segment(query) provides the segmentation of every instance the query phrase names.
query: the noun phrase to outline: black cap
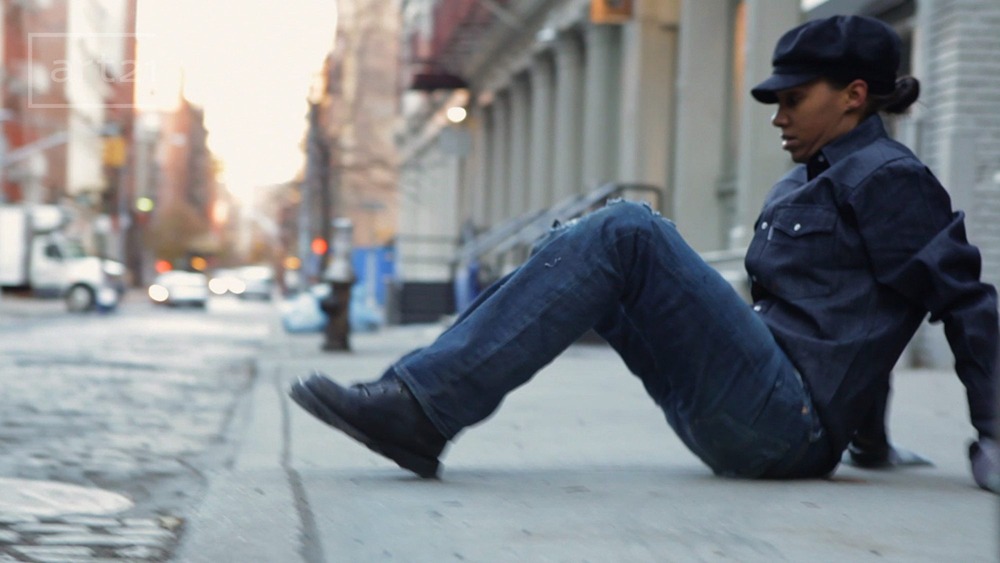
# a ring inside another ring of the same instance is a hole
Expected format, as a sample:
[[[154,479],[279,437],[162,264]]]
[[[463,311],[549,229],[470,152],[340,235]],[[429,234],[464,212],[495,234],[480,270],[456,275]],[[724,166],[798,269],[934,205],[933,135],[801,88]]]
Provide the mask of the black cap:
[[[887,94],[893,91],[900,62],[901,39],[893,29],[878,19],[860,16],[835,16],[807,22],[785,33],[778,42],[772,58],[773,71],[771,76],[751,90],[753,97],[761,103],[777,103],[776,92],[804,84],[821,77],[843,80],[863,79],[868,83],[869,91],[875,94]]]

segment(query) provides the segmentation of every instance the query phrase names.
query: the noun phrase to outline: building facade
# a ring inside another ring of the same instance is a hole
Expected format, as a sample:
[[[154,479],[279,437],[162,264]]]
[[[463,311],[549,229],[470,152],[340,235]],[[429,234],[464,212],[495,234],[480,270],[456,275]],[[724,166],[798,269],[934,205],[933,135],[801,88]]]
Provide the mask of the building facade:
[[[135,30],[136,0],[83,1],[55,0],[4,0],[0,5],[3,50],[0,95],[2,102],[3,154],[0,196],[5,201],[61,204],[75,212],[74,234],[93,252],[119,259],[124,258],[129,221],[125,210],[131,179],[126,150],[131,141],[134,94]]]
[[[379,255],[395,239],[398,210],[398,158],[394,135],[399,101],[399,14],[395,0],[346,0],[338,3],[335,44],[327,55],[310,95],[309,125],[305,140],[306,164],[299,186],[301,200],[296,247],[301,260],[300,283],[307,284],[324,278],[327,264],[338,249],[333,248],[333,221],[346,219],[351,222],[353,253],[373,257]],[[369,295],[381,294],[385,279],[372,260],[364,260],[354,273]],[[331,243],[320,245],[324,250],[320,255],[315,252],[312,242],[318,238]]]
[[[773,108],[753,102],[748,88],[769,75],[771,50],[782,33],[802,21],[843,12],[877,16],[895,27],[905,40],[904,70],[920,78],[924,93],[912,113],[890,124],[894,134],[918,153],[948,188],[957,207],[968,210],[970,238],[984,249],[986,280],[1000,283],[1000,228],[997,221],[1000,178],[1000,4],[993,0],[632,0],[511,0],[503,3],[472,0],[405,0],[402,5],[409,90],[402,97],[401,153],[400,272],[412,279],[447,279],[455,275],[455,261],[407,260],[428,254],[419,241],[432,234],[458,243],[464,231],[482,232],[592,190],[606,182],[637,182],[657,186],[661,194],[651,202],[673,220],[691,245],[736,279],[750,230],[766,192],[791,165],[769,121]],[[921,337],[919,361],[941,364],[934,335]],[[457,124],[446,117],[452,107],[462,107],[469,117]]]
[[[759,142],[775,136],[769,123],[769,108],[748,103],[747,86],[770,72],[770,52],[781,33],[801,20],[798,2],[793,0],[692,2],[639,0],[622,3],[581,0],[521,0],[500,4],[469,0],[409,1],[403,4],[413,88],[403,96],[404,122],[401,133],[403,209],[401,213],[400,246],[405,275],[430,279],[450,276],[448,261],[407,263],[407,254],[427,254],[418,242],[407,244],[408,235],[435,235],[457,240],[463,228],[479,231],[590,192],[607,182],[639,183],[658,187],[659,195],[641,194],[674,220],[697,251],[716,251],[744,246],[764,192],[789,166],[777,143]],[[458,124],[447,121],[446,112],[454,106],[465,107],[468,117]],[[459,79],[460,88],[427,88],[444,77]]]
[[[143,238],[150,255],[143,260],[145,277],[150,276],[149,267],[155,260],[169,263],[173,268],[192,269],[196,257],[212,264],[223,250],[218,212],[225,203],[216,177],[217,165],[214,156],[208,147],[208,132],[204,119],[204,109],[188,100],[181,94],[174,110],[157,115],[156,126],[146,128],[144,134],[152,154],[143,153],[144,169],[137,174],[144,179],[140,190],[149,194],[155,205],[143,222]]]

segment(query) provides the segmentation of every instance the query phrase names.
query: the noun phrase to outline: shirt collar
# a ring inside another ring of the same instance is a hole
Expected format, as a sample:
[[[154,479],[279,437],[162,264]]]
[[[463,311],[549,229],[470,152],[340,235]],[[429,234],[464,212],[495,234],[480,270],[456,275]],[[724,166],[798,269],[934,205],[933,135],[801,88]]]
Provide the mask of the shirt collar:
[[[830,142],[819,151],[806,163],[807,179],[811,180],[836,163],[849,155],[881,138],[888,136],[881,118],[877,114],[868,117],[857,125],[854,129]]]

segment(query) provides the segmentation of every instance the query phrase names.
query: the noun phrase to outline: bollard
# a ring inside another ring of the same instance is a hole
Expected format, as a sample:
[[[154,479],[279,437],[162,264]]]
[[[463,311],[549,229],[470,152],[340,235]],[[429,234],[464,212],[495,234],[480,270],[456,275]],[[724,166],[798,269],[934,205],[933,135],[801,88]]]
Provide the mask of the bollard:
[[[328,319],[324,332],[325,337],[322,347],[323,351],[349,351],[351,289],[356,279],[351,264],[351,246],[353,234],[353,224],[348,218],[338,218],[333,221],[333,233],[330,245],[332,256],[323,276],[325,282],[330,284],[331,291],[320,303],[320,307],[326,314]]]

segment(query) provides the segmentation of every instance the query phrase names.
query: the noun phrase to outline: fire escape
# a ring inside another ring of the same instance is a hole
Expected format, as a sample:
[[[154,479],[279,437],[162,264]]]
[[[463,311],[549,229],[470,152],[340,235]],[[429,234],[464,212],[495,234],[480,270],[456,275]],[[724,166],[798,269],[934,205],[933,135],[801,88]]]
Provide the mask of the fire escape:
[[[432,16],[433,26],[431,32],[426,35],[414,30],[407,39],[410,65],[408,81],[409,89],[423,91],[450,90],[468,87],[468,65],[470,57],[480,45],[483,38],[498,25],[517,26],[520,21],[511,10],[515,7],[540,3],[535,0],[528,1],[506,0],[441,0],[435,3]]]

